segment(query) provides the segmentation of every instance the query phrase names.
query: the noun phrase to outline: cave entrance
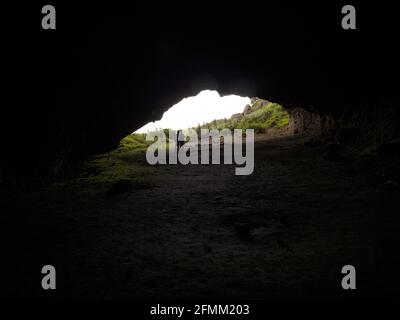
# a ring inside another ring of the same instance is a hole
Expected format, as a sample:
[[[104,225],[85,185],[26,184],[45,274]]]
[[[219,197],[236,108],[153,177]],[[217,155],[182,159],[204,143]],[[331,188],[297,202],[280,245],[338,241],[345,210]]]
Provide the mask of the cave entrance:
[[[133,134],[145,134],[164,129],[183,130],[191,128],[226,129],[254,129],[255,133],[257,134],[280,130],[289,124],[289,113],[280,105],[267,100],[255,97],[251,98],[236,95],[220,96],[217,91],[209,90],[203,90],[196,96],[185,98],[170,108],[165,112],[160,120],[148,123],[142,127],[136,130]]]
[[[255,134],[266,134],[272,136],[280,135],[282,133],[286,133],[285,128],[289,123],[289,114],[281,105],[256,97],[244,97],[236,95],[221,96],[217,91],[209,90],[204,90],[195,96],[185,98],[170,108],[165,112],[160,120],[148,123],[120,141],[120,146],[124,150],[145,149],[152,143],[146,140],[146,135],[162,131],[169,132],[172,130],[176,135],[180,129],[184,132],[188,129],[195,129],[199,135],[200,129],[219,130],[228,129],[232,130],[237,129],[253,129]],[[167,137],[167,145],[176,143]]]
[[[234,114],[241,114],[248,104],[249,106],[252,100],[248,97],[243,97],[236,95],[220,96],[217,91],[208,90],[204,90],[195,96],[185,98],[165,112],[160,120],[149,123],[135,131],[134,133],[147,133],[163,129],[171,129],[176,130],[193,128],[206,125],[215,121],[223,121],[227,122]]]
[[[198,95],[182,99],[181,101],[170,108],[165,112],[160,120],[148,123],[135,131],[133,134],[145,134],[163,129],[182,130],[191,128],[226,129],[254,129],[255,133],[264,133],[268,131],[275,131],[283,128],[289,124],[289,114],[281,105],[256,97],[251,98],[234,95],[220,96],[217,91],[209,90],[203,90]]]

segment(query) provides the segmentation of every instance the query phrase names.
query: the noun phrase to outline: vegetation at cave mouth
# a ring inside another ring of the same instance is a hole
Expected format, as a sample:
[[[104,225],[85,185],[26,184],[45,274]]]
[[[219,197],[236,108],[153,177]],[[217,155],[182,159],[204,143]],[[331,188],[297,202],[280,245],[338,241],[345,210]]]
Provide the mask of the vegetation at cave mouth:
[[[271,129],[279,130],[289,124],[289,114],[280,104],[271,102],[257,98],[253,98],[251,104],[247,106],[242,113],[232,115],[229,119],[217,119],[207,123],[200,124],[195,128],[198,132],[202,129],[216,130],[229,129],[240,129],[244,130],[249,129],[254,129],[255,133],[261,134],[266,132],[266,130]],[[122,139],[118,148],[121,151],[145,150],[152,142],[146,140],[146,134],[142,133],[133,133]],[[167,137],[167,142],[169,142],[168,133],[169,129],[165,128],[164,131]],[[175,143],[172,140],[170,143]]]

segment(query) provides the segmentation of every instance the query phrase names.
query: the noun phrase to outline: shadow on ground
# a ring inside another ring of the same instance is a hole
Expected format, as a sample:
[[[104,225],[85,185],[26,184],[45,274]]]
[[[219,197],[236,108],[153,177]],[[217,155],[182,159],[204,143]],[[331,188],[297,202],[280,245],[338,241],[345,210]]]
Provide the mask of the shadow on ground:
[[[398,191],[381,187],[379,171],[374,163],[358,159],[339,161],[324,158],[324,146],[306,147],[302,137],[286,137],[274,139],[259,139],[255,146],[255,170],[251,176],[235,176],[233,165],[175,165],[147,166],[143,152],[106,154],[91,158],[82,168],[79,177],[4,200],[7,214],[2,214],[1,223],[5,226],[3,260],[9,274],[1,293],[8,297],[43,298],[120,298],[143,299],[205,298],[232,299],[400,297],[398,286],[400,261],[397,254],[400,234],[399,216],[393,209],[397,203]],[[52,263],[57,269],[57,290],[48,293],[41,289],[41,266]],[[357,290],[350,292],[341,289],[341,267],[348,264],[355,265],[357,272]]]

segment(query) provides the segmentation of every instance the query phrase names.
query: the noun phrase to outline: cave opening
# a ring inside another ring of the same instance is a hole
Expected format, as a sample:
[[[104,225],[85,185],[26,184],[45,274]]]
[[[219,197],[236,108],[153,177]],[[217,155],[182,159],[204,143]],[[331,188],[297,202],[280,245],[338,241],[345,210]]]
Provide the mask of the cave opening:
[[[176,142],[168,134],[175,136],[181,131],[186,135],[190,135],[190,131],[193,130],[199,135],[201,130],[216,130],[220,131],[228,129],[232,132],[238,129],[244,132],[248,129],[252,129],[256,135],[261,135],[271,137],[289,134],[287,128],[290,121],[290,114],[282,105],[257,97],[246,97],[232,94],[228,95],[220,95],[216,90],[202,90],[197,95],[184,98],[164,112],[162,116],[159,120],[152,121],[137,129],[132,133],[121,140],[119,148],[124,151],[140,150],[149,146],[150,142],[145,138],[158,132],[165,132],[167,135],[167,148],[173,145],[176,147]]]
[[[160,120],[151,122],[136,130],[135,133],[146,133],[160,129],[174,129],[172,130],[186,129],[206,124],[216,120],[229,118],[234,114],[243,112],[244,108],[251,103],[251,99],[249,97],[245,97],[234,95],[221,96],[216,90],[203,90],[195,96],[188,97],[183,99],[179,102],[171,107],[165,112]]]
[[[222,96],[215,90],[202,90],[195,96],[184,98],[164,112],[162,118],[158,120],[150,122],[133,132],[133,134],[140,134],[153,132],[159,130],[169,129],[176,130],[184,130],[192,128],[206,127],[210,129],[254,129],[256,133],[264,133],[269,129],[280,129],[288,125],[290,116],[288,112],[279,104],[270,102],[270,101],[256,97],[249,98],[233,94]]]

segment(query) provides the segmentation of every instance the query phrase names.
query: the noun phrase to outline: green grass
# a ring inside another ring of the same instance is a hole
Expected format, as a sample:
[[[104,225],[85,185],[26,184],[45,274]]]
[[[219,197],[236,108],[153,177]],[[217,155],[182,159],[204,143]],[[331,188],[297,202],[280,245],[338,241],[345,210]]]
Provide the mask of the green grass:
[[[209,123],[203,125],[201,128],[215,129],[220,130],[227,128],[232,130],[235,129],[254,129],[256,133],[264,133],[268,128],[277,129],[283,128],[284,126],[288,125],[289,121],[289,113],[280,105],[276,103],[269,103],[251,113],[250,113],[243,116],[240,120],[236,119],[225,119],[215,120]],[[255,109],[262,103],[262,99],[254,103],[252,107]]]
[[[140,179],[149,172],[150,169],[147,165],[145,156],[146,148],[153,142],[149,141],[146,141],[146,134],[136,134],[136,133],[127,136],[121,140],[118,146],[115,150],[102,154],[97,155],[90,157],[81,167],[82,174],[79,180],[83,182],[101,184],[106,184],[113,183],[121,179]]]
[[[122,139],[118,147],[119,149],[123,149],[123,151],[127,151],[145,149],[152,143],[150,141],[146,141],[146,134],[142,134],[134,133],[129,135]]]
[[[135,151],[145,151],[149,145],[153,144],[156,140],[152,141],[146,141],[146,134],[142,133],[143,134],[137,133],[132,133],[121,140],[119,145],[117,149],[119,152],[123,153]],[[175,147],[175,141],[169,139],[169,130],[171,129],[163,129],[164,132],[166,137],[165,144],[165,149],[168,151],[170,147]]]
[[[123,148],[119,148],[110,152],[90,157],[81,167],[82,174],[79,178],[80,181],[84,182],[100,184],[106,184],[113,183],[121,179],[140,179],[149,173],[151,169],[147,164],[145,154],[146,150],[141,145],[139,149],[133,149],[130,145],[131,149]]]

